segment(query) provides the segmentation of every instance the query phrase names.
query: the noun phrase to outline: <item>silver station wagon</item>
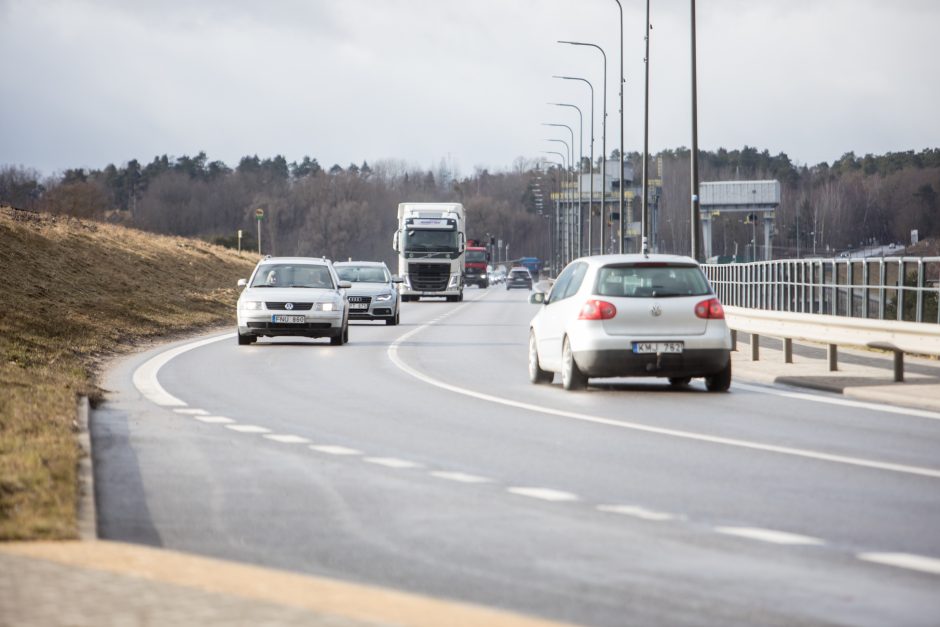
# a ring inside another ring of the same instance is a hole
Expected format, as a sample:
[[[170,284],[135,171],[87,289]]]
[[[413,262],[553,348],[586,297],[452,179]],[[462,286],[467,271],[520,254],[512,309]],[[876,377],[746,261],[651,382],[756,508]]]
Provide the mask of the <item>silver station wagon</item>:
[[[664,377],[674,386],[686,386],[694,377],[704,377],[708,391],[727,391],[731,382],[731,335],[724,318],[724,311],[697,262],[688,256],[658,255],[607,255],[581,258],[570,263],[561,273],[548,293],[535,292],[529,300],[541,307],[530,323],[528,362],[530,380],[534,383],[549,383],[559,371],[566,390],[585,388],[590,377]]]

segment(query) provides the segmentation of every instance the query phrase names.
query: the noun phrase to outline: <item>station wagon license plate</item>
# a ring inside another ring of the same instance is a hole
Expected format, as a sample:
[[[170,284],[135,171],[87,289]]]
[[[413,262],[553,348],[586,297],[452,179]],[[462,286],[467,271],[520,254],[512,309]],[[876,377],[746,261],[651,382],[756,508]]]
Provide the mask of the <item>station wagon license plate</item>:
[[[305,323],[305,315],[280,315],[276,314],[272,316],[272,322],[277,323]]]
[[[365,310],[369,308],[369,303],[359,303],[353,302],[348,304],[351,310]]]
[[[637,354],[679,354],[683,352],[684,348],[683,342],[633,342],[633,352]]]

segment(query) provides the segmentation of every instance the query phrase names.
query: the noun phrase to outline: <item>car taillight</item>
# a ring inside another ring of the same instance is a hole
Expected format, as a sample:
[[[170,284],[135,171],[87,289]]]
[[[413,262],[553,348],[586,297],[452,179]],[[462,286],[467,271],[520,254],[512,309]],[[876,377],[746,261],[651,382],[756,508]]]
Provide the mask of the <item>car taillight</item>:
[[[702,301],[695,305],[695,315],[700,318],[707,319],[724,319],[724,314],[723,307],[717,298],[714,298]]]
[[[579,314],[578,319],[583,320],[605,320],[613,318],[617,312],[616,307],[609,302],[591,299],[587,301],[582,307]]]

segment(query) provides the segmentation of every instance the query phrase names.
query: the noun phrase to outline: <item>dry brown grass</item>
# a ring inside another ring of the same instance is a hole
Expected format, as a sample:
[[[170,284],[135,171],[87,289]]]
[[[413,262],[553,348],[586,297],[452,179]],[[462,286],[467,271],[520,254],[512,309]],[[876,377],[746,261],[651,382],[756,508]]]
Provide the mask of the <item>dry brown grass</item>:
[[[76,537],[77,466],[80,453],[74,437],[77,396],[86,395],[99,401],[101,394],[95,383],[96,367],[104,357],[127,350],[141,340],[234,321],[237,278],[247,277],[257,258],[194,240],[166,237],[100,223],[18,211],[0,207],[0,448],[0,539],[59,539]]]

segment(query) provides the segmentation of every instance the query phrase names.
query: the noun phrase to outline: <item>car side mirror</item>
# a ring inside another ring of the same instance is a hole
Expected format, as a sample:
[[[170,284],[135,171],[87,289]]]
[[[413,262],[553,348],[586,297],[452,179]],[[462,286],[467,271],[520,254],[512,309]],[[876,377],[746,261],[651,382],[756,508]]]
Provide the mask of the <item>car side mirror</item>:
[[[399,276],[395,275],[397,276],[393,276],[391,280],[392,283],[403,283],[403,279]]]
[[[247,279],[241,278],[243,279],[238,279],[237,284],[238,287],[243,288],[247,286]]]
[[[546,294],[542,292],[533,292],[529,297],[529,303],[537,305],[544,304],[546,300]]]
[[[348,289],[352,287],[352,283],[348,281],[339,281],[337,285],[339,289]]]

